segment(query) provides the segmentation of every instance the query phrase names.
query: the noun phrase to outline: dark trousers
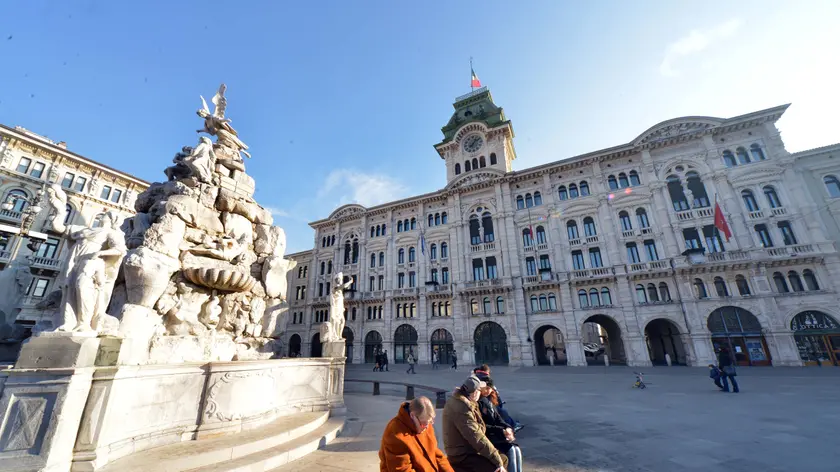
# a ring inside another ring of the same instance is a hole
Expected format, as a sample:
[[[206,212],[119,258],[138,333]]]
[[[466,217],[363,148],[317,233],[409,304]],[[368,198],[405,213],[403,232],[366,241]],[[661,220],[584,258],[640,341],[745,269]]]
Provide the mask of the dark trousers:
[[[518,423],[512,418],[505,408],[501,405],[500,404],[497,408],[497,409],[503,420],[510,425],[515,427]]]
[[[739,387],[734,375],[732,376],[722,373],[720,378],[722,383],[723,390],[728,392],[729,388],[728,381],[731,381],[732,385],[732,391],[736,393],[739,392]]]
[[[718,388],[722,389],[724,388],[722,384],[721,383],[721,377],[719,376],[714,378],[714,383]]]
[[[477,454],[473,454],[467,456],[455,458],[451,456],[449,458],[450,463],[455,472],[494,472],[499,468],[489,460],[484,457]],[[508,458],[504,455],[501,455],[504,464],[507,467]]]
[[[409,368],[408,368],[406,373],[417,373],[414,370],[414,366],[415,366],[412,362],[410,365],[409,363]]]

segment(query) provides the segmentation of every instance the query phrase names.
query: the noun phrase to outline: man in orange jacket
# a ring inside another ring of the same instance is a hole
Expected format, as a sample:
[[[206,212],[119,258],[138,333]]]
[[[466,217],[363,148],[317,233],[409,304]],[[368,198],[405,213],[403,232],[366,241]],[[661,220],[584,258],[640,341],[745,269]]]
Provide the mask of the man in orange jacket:
[[[436,414],[432,402],[426,397],[421,396],[409,402],[405,402],[401,404],[396,416],[389,422],[384,431],[379,452],[380,464],[380,472],[454,472],[446,456],[438,447],[433,425]]]

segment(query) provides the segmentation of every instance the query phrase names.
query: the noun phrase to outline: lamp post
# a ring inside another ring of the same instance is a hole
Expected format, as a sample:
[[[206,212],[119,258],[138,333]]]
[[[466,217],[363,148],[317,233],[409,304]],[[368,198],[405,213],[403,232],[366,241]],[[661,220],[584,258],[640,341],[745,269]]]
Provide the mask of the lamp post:
[[[8,211],[12,210],[18,201],[22,201],[26,204],[21,213],[21,221],[18,233],[20,237],[17,238],[11,251],[10,262],[15,262],[24,236],[30,240],[27,246],[32,252],[37,252],[44,239],[34,237],[30,233],[31,229],[38,214],[42,211],[41,202],[43,196],[45,192],[45,186],[42,186],[36,193],[32,199],[17,195],[9,195],[8,199],[0,205],[0,209]],[[2,237],[7,240],[16,233],[1,231]]]

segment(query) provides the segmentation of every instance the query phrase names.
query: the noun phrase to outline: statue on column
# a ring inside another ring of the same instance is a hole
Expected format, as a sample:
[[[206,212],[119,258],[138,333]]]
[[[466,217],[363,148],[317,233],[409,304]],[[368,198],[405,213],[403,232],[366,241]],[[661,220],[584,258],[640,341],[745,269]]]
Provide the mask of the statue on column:
[[[343,291],[352,287],[352,280],[345,283],[344,280],[343,272],[338,272],[333,276],[332,291],[330,298],[330,319],[329,323],[331,327],[331,340],[322,339],[322,341],[333,341],[342,339],[342,335],[345,324],[344,313],[344,298]]]
[[[204,119],[204,128],[196,132],[205,132],[218,138],[217,143],[220,145],[227,146],[240,152],[250,158],[250,154],[247,152],[248,146],[239,139],[237,131],[230,125],[230,119],[224,117],[226,106],[226,99],[224,95],[226,88],[226,84],[221,84],[218,91],[211,100],[215,107],[212,114],[203,96],[200,96],[202,103],[202,108],[197,111],[198,116]]]

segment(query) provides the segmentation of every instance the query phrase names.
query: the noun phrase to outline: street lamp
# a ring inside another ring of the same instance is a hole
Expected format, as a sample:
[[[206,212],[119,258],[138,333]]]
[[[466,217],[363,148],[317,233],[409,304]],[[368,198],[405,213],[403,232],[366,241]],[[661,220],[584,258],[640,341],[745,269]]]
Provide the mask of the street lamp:
[[[26,204],[21,213],[21,223],[18,232],[4,231],[0,230],[2,237],[6,240],[14,234],[18,234],[22,237],[26,237],[30,240],[27,246],[32,252],[37,252],[40,246],[45,240],[30,234],[31,229],[37,216],[43,209],[40,205],[43,196],[45,192],[45,186],[42,186],[31,199],[24,196],[12,194],[8,196],[6,201],[0,204],[0,209],[7,211],[12,210],[20,200]],[[18,238],[11,252],[10,261],[16,260],[22,238]]]

